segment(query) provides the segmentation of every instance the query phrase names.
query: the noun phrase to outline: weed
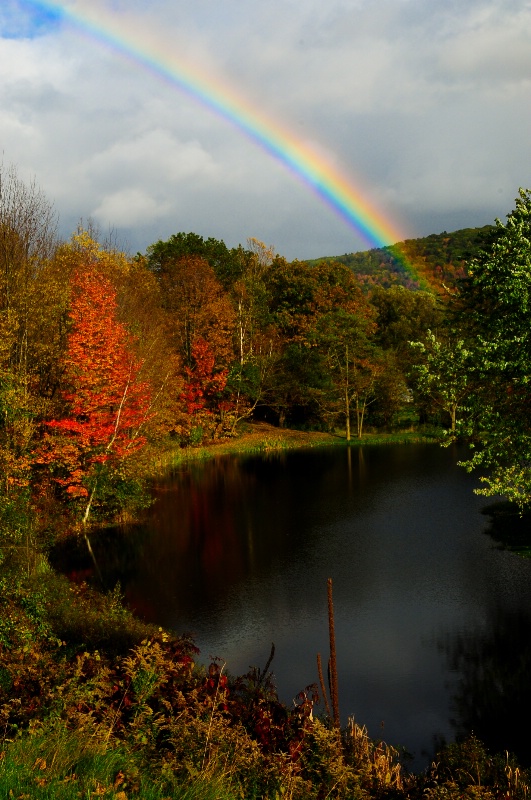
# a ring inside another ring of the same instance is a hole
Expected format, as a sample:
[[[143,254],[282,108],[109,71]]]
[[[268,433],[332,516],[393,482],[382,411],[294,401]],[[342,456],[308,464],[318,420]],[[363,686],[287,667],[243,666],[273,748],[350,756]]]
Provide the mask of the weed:
[[[365,726],[359,726],[353,718],[349,718],[345,736],[345,746],[349,759],[353,763],[363,776],[365,782],[374,794],[386,790],[402,791],[405,782],[403,768],[400,762],[400,752],[384,742],[371,740]]]

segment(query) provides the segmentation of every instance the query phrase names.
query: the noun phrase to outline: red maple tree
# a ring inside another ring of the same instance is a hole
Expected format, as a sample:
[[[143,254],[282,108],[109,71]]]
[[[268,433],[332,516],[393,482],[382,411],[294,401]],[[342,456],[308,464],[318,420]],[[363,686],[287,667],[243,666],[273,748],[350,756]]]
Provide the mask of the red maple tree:
[[[192,344],[191,351],[193,366],[185,369],[188,379],[181,397],[185,405],[188,415],[194,415],[201,411],[206,410],[208,405],[215,404],[215,401],[224,390],[226,386],[228,375],[228,369],[223,369],[215,372],[215,358],[211,347],[205,339],[197,337]]]
[[[143,446],[146,440],[141,433],[142,426],[150,418],[151,386],[140,378],[142,363],[134,354],[134,339],[117,317],[116,291],[108,278],[94,270],[78,271],[72,277],[72,300],[69,315],[71,322],[66,354],[63,361],[65,387],[61,394],[65,409],[64,415],[46,423],[47,433],[36,462],[49,465],[55,482],[64,488],[69,496],[88,499],[83,520],[86,524],[102,465],[115,466]]]

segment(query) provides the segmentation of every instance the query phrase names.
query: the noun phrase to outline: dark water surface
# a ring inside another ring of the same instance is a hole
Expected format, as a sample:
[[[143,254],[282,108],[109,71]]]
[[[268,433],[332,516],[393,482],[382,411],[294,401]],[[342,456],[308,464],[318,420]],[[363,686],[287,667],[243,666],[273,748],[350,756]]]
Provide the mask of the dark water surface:
[[[109,553],[107,579],[120,578],[127,601],[143,618],[182,632],[193,632],[205,662],[210,655],[223,657],[231,673],[245,672],[250,665],[265,666],[272,641],[277,646],[273,667],[282,700],[290,702],[297,692],[317,679],[316,654],[328,659],[326,578],[333,577],[342,722],[351,714],[373,734],[414,753],[414,767],[425,766],[437,738],[453,740],[458,734],[472,730],[496,749],[527,747],[530,704],[531,561],[498,549],[486,532],[489,520],[481,511],[487,502],[471,492],[478,480],[455,465],[461,453],[432,444],[378,447],[317,449],[246,458],[227,457],[201,464],[190,464],[155,489],[157,501],[143,530],[130,533],[128,549],[118,564]]]

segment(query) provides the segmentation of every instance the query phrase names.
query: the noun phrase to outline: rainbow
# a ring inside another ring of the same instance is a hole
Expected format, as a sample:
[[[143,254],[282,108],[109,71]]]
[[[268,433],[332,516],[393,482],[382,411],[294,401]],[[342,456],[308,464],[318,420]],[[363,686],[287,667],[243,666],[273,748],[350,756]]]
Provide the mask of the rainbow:
[[[132,19],[110,13],[94,0],[78,0],[72,5],[44,0],[26,0],[26,4],[49,15],[53,19],[68,22],[90,37],[123,55],[161,79],[176,87],[233,125],[286,167],[373,247],[383,247],[404,238],[389,220],[371,204],[335,164],[279,124],[264,115],[216,77],[205,72],[202,67],[176,55],[159,37],[155,38],[144,28],[137,27]]]

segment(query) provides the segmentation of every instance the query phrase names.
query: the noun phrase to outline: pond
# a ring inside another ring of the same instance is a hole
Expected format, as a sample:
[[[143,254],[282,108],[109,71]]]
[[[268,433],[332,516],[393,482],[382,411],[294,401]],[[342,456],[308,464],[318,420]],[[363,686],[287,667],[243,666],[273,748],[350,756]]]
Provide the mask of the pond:
[[[482,512],[486,499],[472,494],[478,480],[456,465],[463,452],[430,444],[353,448],[339,447],[277,453],[262,457],[228,457],[188,465],[154,487],[156,501],[144,527],[116,535],[115,547],[107,542],[103,568],[109,585],[118,578],[128,603],[142,618],[181,632],[193,632],[203,660],[219,655],[233,674],[245,672],[250,665],[264,667],[273,641],[277,650],[272,666],[281,698],[288,703],[303,688],[317,680],[316,654],[328,659],[327,577],[333,578],[340,706],[343,724],[351,715],[373,735],[411,752],[415,770],[428,764],[435,743],[472,731],[494,748],[516,750],[526,759],[527,720],[530,709],[531,627],[531,561],[499,548],[486,532],[490,521]]]

